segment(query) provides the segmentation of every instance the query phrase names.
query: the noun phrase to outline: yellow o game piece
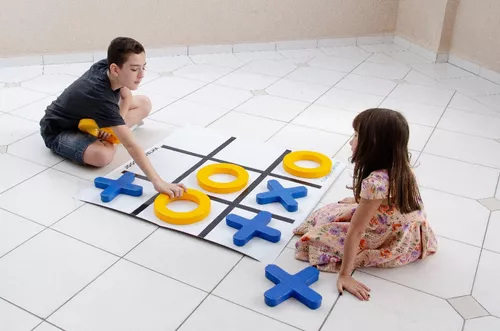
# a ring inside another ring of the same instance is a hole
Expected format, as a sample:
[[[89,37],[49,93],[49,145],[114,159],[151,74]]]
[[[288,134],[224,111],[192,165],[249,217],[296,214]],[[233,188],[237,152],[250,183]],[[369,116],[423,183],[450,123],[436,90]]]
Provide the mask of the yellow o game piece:
[[[161,220],[167,223],[179,225],[186,225],[195,223],[200,221],[209,215],[211,208],[211,201],[209,197],[202,192],[192,189],[188,189],[181,197],[172,199],[167,194],[159,194],[154,202],[154,211],[156,216]],[[188,212],[177,212],[170,210],[167,206],[171,201],[186,200],[194,202],[198,204],[197,208]]]
[[[204,190],[215,193],[224,194],[236,192],[242,189],[247,185],[249,178],[248,172],[242,167],[237,165],[225,163],[218,164],[214,164],[206,166],[199,170],[197,174],[198,185],[204,189]],[[209,177],[215,174],[228,174],[237,178],[230,182],[225,183],[223,182],[216,182],[210,179]]]
[[[81,119],[78,126],[79,130],[88,133],[92,135],[92,136],[99,137],[99,131],[101,130],[109,134],[110,134],[110,136],[106,141],[113,144],[119,144],[120,142],[119,140],[115,135],[111,128],[99,128],[97,124],[94,120],[90,119]]]
[[[298,177],[309,178],[318,178],[326,176],[331,170],[332,166],[332,160],[323,154],[311,151],[296,151],[288,154],[284,157],[283,164],[284,169],[289,173],[293,175]],[[319,166],[314,168],[310,168],[300,167],[294,163],[298,161],[311,161],[315,162],[319,164]]]

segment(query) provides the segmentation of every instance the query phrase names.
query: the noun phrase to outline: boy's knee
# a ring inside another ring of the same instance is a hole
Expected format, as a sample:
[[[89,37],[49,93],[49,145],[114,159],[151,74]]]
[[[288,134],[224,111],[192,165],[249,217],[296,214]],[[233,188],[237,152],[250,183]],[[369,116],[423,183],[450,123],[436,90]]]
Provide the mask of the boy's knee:
[[[143,103],[142,107],[145,115],[144,117],[146,117],[151,113],[152,109],[152,103],[149,97],[145,96],[143,99]]]
[[[88,150],[84,153],[84,162],[89,165],[97,167],[103,167],[111,163],[113,159],[114,153],[113,149],[107,148],[103,146],[99,148],[94,148],[94,146],[89,146]]]

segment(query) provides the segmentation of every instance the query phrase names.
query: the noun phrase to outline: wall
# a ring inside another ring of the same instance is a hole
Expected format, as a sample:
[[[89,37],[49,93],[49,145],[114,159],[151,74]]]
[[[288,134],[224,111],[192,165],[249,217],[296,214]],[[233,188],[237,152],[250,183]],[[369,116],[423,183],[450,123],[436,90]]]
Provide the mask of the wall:
[[[440,47],[444,21],[448,0],[400,0],[399,5],[396,29],[396,35],[400,36],[418,45],[437,53]]]
[[[462,58],[473,62],[488,69],[500,72],[500,39],[499,35],[500,27],[500,0],[461,0],[455,21],[454,31],[451,46],[451,53]]]
[[[160,47],[176,45],[220,44],[246,42],[257,42],[361,36],[394,32],[397,16],[398,0],[190,0],[87,0],[83,1],[67,0],[0,0],[0,57],[104,50],[111,39],[119,35],[134,37],[148,47]]]

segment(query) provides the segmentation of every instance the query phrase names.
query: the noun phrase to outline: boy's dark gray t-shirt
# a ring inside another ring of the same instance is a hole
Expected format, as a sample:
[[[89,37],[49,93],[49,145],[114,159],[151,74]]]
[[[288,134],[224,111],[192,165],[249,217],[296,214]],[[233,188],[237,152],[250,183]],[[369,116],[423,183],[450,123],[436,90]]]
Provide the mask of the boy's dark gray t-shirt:
[[[97,124],[100,128],[122,125],[126,124],[125,123],[119,112],[120,89],[112,91],[110,80],[107,74],[108,66],[106,58],[92,65],[90,69],[74,82],[54,101],[48,106],[45,112],[45,116],[40,120],[41,134],[47,147],[50,147],[55,137],[60,133],[64,131],[78,131],[78,124],[81,119],[88,118],[95,120]]]

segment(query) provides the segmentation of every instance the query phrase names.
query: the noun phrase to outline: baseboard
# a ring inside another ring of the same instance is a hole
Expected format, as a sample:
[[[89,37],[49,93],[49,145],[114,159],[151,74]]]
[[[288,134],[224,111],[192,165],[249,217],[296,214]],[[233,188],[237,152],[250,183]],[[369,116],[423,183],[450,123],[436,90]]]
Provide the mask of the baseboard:
[[[444,63],[448,62],[449,53],[438,53],[428,49],[418,44],[412,42],[401,36],[397,35],[394,38],[394,43],[405,49],[406,49],[435,63]]]
[[[450,54],[449,63],[468,71],[478,75],[483,78],[491,81],[495,83],[500,84],[500,73],[489,69],[481,65],[468,60],[462,58],[454,54]]]
[[[267,51],[333,47],[361,45],[386,44],[390,44],[395,41],[393,34],[384,34],[380,35],[373,35],[354,37],[324,38],[320,39],[282,41],[258,43],[240,43],[221,45],[205,45],[175,46],[159,48],[147,48],[147,55],[152,58],[159,57],[223,53],[235,53],[259,51]],[[0,67],[25,66],[32,65],[65,64],[71,63],[94,62],[106,58],[106,52],[101,50],[92,52],[52,54],[29,56],[0,58]]]

